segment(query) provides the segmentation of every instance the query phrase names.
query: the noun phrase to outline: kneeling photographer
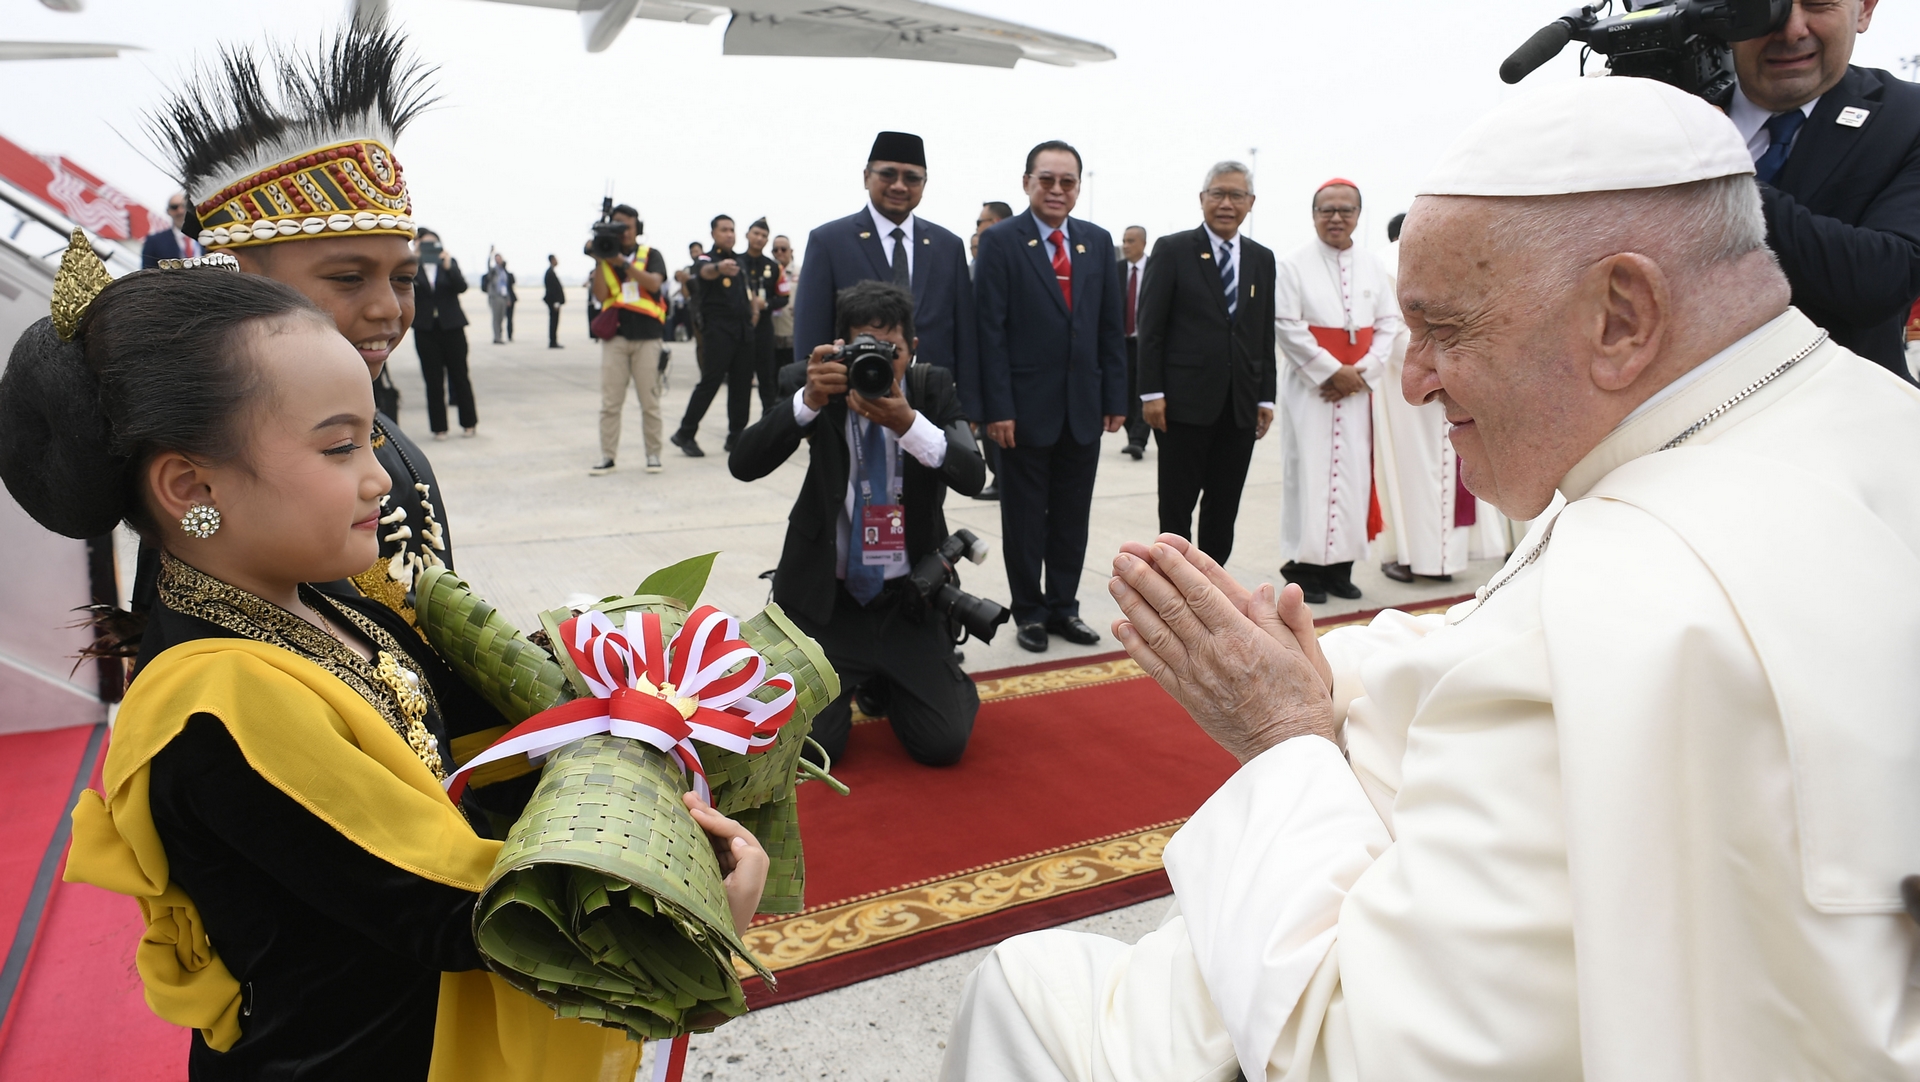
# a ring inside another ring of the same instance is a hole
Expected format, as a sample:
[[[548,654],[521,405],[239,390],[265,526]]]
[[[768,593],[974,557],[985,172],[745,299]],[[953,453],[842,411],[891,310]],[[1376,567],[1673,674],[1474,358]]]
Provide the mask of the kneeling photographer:
[[[997,605],[959,593],[951,565],[958,555],[984,555],[984,546],[967,534],[949,536],[942,508],[948,488],[973,496],[984,484],[984,463],[965,421],[951,373],[941,367],[911,364],[915,344],[912,295],[893,285],[866,280],[836,294],[837,342],[786,368],[783,386],[805,385],[777,402],[740,437],[728,463],[737,479],[755,481],[779,468],[805,440],[809,446],[810,468],[794,507],[773,587],[774,599],[822,647],[840,675],[842,695],[815,719],[813,737],[836,759],[845,749],[856,690],[865,702],[883,701],[895,735],[914,760],[931,766],[955,763],[965,750],[979,702],[974,684],[953,659],[960,629],[988,639],[1008,614]]]

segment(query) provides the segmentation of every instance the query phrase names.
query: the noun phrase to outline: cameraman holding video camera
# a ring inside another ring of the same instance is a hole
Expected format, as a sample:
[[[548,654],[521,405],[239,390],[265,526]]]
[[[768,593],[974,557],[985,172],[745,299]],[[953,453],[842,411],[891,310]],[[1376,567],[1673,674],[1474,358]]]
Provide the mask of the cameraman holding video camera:
[[[804,441],[810,445],[809,471],[794,507],[773,586],[774,599],[818,642],[841,677],[842,694],[815,719],[813,736],[833,759],[845,751],[856,690],[866,703],[889,696],[885,710],[897,738],[916,761],[929,765],[951,765],[965,752],[979,701],[973,681],[954,662],[952,620],[989,639],[1006,610],[959,593],[949,565],[971,538],[962,533],[949,538],[942,507],[948,488],[972,496],[984,483],[984,464],[963,414],[951,371],[938,366],[911,363],[916,344],[912,295],[892,284],[866,280],[841,290],[835,296],[836,343],[815,348],[804,364],[805,386],[778,401],[740,437],[728,463],[741,481],[754,481],[778,469]],[[938,579],[942,559],[947,566],[945,582]],[[798,377],[800,361],[787,374]]]
[[[1753,154],[1768,225],[1768,241],[1789,279],[1794,303],[1842,345],[1911,381],[1905,361],[1905,321],[1920,286],[1920,88],[1881,70],[1851,66],[1855,36],[1867,30],[1878,0],[1795,0],[1785,22],[1768,35],[1732,44],[1738,86],[1721,102]]]
[[[590,283],[592,295],[601,308],[590,327],[591,335],[602,342],[602,400],[599,425],[601,458],[588,472],[601,476],[614,470],[620,442],[625,393],[630,382],[635,386],[641,409],[647,472],[660,472],[663,424],[660,406],[659,358],[666,314],[663,287],[668,273],[662,254],[638,242],[640,227],[638,211],[625,204],[608,207],[585,251],[596,260]]]

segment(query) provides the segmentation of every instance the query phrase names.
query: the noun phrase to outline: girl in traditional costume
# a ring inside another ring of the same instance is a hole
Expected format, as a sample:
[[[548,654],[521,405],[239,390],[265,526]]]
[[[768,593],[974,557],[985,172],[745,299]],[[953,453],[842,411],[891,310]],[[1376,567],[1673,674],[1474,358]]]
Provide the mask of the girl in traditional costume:
[[[194,1029],[189,1065],[193,1080],[317,1077],[552,1080],[633,1078],[639,1048],[618,1031],[566,1020],[485,970],[472,935],[474,905],[499,846],[478,836],[441,786],[450,765],[446,718],[471,698],[411,629],[382,604],[314,589],[372,564],[390,477],[368,449],[377,427],[366,366],[324,313],[286,285],[232,270],[233,259],[215,253],[204,267],[140,272],[99,289],[105,274],[77,235],[56,287],[55,319],[40,321],[17,342],[0,385],[0,475],[22,507],[50,530],[95,537],[124,520],[161,553],[156,602],[148,614],[143,668],[118,713],[101,793],[87,792],[76,809],[66,877],[136,897],[147,923],[136,957],[149,1005],[163,1018]],[[758,901],[768,861],[750,833],[688,795],[688,805],[719,851],[734,919],[743,928]]]
[[[203,252],[231,254],[242,271],[275,279],[294,288],[323,311],[366,366],[377,392],[393,385],[385,366],[414,321],[416,279],[425,277],[414,247],[413,200],[393,146],[414,117],[433,101],[428,72],[410,54],[404,36],[380,23],[356,21],[312,51],[227,49],[150,115],[149,132],[190,201],[186,230]],[[342,604],[362,595],[378,601],[412,625],[415,579],[430,566],[453,566],[452,537],[442,493],[428,457],[387,412],[375,412],[369,451],[391,479],[375,532],[380,557],[337,581],[314,585]],[[462,803],[484,836],[502,838],[530,795],[538,774],[522,760],[497,766],[469,790]],[[508,729],[507,720],[461,687],[445,712],[453,759],[465,763]],[[147,607],[159,563],[147,552],[135,590],[135,608]],[[165,635],[161,620],[148,633]]]

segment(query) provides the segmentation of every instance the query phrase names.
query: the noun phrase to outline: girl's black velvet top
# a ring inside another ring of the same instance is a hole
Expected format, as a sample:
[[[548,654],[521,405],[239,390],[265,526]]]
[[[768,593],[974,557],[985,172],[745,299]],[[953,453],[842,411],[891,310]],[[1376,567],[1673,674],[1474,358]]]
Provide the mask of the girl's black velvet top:
[[[440,973],[483,967],[470,930],[475,895],[404,872],[359,847],[255,772],[218,718],[201,713],[152,760],[149,801],[174,879],[197,904],[214,949],[242,987],[241,1039],[227,1052],[215,1052],[195,1032],[188,1069],[194,1082],[234,1079],[425,1079],[431,1057]],[[430,710],[424,722],[439,741],[443,762],[452,763],[442,712],[472,720],[460,728],[470,731],[504,722],[456,678],[399,618],[379,603],[306,589],[302,597],[342,628],[352,622],[326,610],[348,606],[379,624],[413,656],[399,660],[430,685],[441,711]],[[217,624],[167,608],[163,600],[152,608],[142,645],[141,665],[171,645],[208,637],[240,637]]]

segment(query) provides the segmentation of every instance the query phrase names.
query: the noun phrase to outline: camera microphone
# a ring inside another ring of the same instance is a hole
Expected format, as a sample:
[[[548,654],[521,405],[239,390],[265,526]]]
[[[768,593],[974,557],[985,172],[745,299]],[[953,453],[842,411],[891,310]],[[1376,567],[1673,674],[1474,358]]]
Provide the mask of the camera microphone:
[[[1509,56],[1499,69],[1500,78],[1506,84],[1516,84],[1542,65],[1554,58],[1572,38],[1572,27],[1565,18],[1554,21],[1541,28]]]

